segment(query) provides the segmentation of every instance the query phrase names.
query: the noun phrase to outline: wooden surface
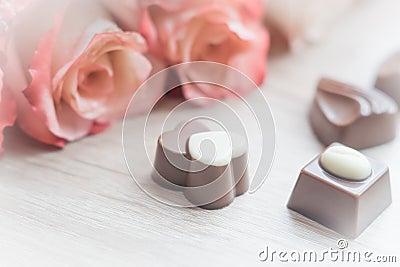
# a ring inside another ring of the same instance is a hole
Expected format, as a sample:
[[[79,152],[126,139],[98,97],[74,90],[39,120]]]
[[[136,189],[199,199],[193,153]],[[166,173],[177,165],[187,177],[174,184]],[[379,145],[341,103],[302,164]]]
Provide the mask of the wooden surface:
[[[336,242],[341,236],[287,209],[286,204],[300,169],[313,157],[321,151],[322,147],[315,139],[307,121],[307,115],[318,78],[322,75],[327,75],[364,86],[372,86],[379,65],[388,55],[400,48],[400,6],[398,0],[367,1],[348,13],[328,31],[326,37],[322,42],[295,55],[283,55],[271,57],[269,64],[269,77],[263,89],[270,103],[276,121],[277,143],[276,159],[270,175],[264,185],[256,194],[242,196],[227,208],[216,211],[176,208],[163,205],[144,194],[131,179],[124,162],[121,145],[121,122],[107,132],[69,145],[62,151],[51,149],[26,138],[16,130],[8,131],[7,153],[0,158],[0,266],[227,266],[228,262],[235,266],[267,265],[258,261],[258,253],[268,245],[270,249],[303,250],[336,248]],[[364,151],[367,155],[388,163],[391,173],[393,204],[357,239],[349,241],[349,249],[374,252],[375,254],[396,255],[400,262],[400,163],[400,137],[393,142]]]

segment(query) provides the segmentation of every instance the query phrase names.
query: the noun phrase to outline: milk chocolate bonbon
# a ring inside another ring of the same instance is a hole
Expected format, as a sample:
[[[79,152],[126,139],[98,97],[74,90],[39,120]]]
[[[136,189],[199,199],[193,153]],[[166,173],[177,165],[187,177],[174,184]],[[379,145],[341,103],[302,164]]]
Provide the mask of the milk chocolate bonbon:
[[[396,114],[398,109],[397,105],[393,99],[381,91],[376,89],[361,89],[332,79],[322,78],[319,83],[316,95],[310,113],[310,122],[313,130],[320,141],[326,146],[334,142],[339,142],[357,149],[361,149],[385,143],[390,141],[396,136]]]
[[[302,169],[288,203],[288,208],[297,212],[339,233],[348,237],[354,238],[361,234],[380,214],[383,210],[391,204],[391,192],[389,171],[386,165],[376,160],[364,156],[362,157],[350,149],[340,144],[336,143],[328,147],[327,150],[315,158]],[[328,165],[322,163],[321,157],[332,152],[336,154]],[[349,173],[353,175],[345,177],[335,175],[334,173]],[[350,172],[343,170],[353,163],[353,168]],[[369,161],[366,165],[363,157]],[[342,163],[347,160],[347,166]],[[362,170],[357,171],[357,166]]]
[[[248,190],[249,184],[247,170],[247,162],[248,152],[246,140],[241,136],[235,133],[229,134],[222,131],[212,131],[200,123],[191,122],[193,125],[185,125],[180,132],[177,128],[173,131],[161,134],[157,144],[157,148],[154,166],[155,170],[153,174],[153,179],[159,184],[167,188],[171,188],[171,184],[179,186],[173,189],[182,190],[185,196],[193,205],[208,209],[216,209],[224,207],[230,204],[236,196],[243,194]],[[188,127],[185,131],[185,126]]]

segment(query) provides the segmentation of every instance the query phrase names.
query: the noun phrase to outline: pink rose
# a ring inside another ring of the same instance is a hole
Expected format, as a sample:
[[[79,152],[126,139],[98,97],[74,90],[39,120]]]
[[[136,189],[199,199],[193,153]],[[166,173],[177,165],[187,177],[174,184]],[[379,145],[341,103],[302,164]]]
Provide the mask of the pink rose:
[[[143,24],[143,31],[150,44],[150,51],[172,65],[184,62],[197,61],[211,61],[225,64],[238,69],[249,77],[258,85],[262,84],[266,70],[266,61],[269,44],[269,35],[262,25],[262,2],[257,0],[227,0],[215,1],[209,0],[181,1],[177,0],[168,2],[148,0],[149,8],[149,20]],[[193,84],[183,85],[183,93],[186,98],[205,96],[216,98],[222,98],[230,95],[228,91],[216,86]],[[235,77],[224,77],[224,83],[241,95],[248,93],[251,88],[242,87],[237,82]]]
[[[108,16],[100,2],[96,0],[48,1],[40,0],[26,8],[15,18],[9,31],[6,53],[10,63],[5,71],[5,82],[13,93],[17,103],[18,113],[17,122],[21,129],[39,141],[61,147],[68,141],[74,141],[87,135],[97,133],[105,129],[115,120],[122,117],[132,95],[152,71],[151,63],[143,54],[147,48],[145,40],[140,34],[133,32],[122,32]],[[148,105],[145,100],[141,105]],[[137,107],[138,111],[143,107]]]

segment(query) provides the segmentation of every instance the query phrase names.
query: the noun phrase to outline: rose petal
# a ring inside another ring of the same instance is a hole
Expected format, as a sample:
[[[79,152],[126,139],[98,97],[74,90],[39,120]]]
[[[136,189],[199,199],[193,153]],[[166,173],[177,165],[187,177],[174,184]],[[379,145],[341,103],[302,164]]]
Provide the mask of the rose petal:
[[[0,152],[1,154],[3,150],[2,147],[3,139],[4,139],[3,135],[3,131],[6,127],[11,126],[14,124],[16,117],[16,104],[11,95],[6,88],[3,88],[2,80],[3,76],[2,70],[0,68]]]
[[[105,54],[106,55],[101,56],[99,60],[93,64],[88,64],[88,66],[83,68],[79,70],[78,79],[79,94],[83,97],[92,98],[94,99],[106,97],[112,92],[113,86],[113,79],[114,73],[113,69],[112,62],[109,55]]]
[[[42,36],[52,29],[57,16],[60,16],[60,10],[63,10],[68,0],[59,0],[55,1],[33,1],[16,16],[9,30],[9,37],[7,41],[11,41],[13,46],[16,48],[18,61],[21,63],[21,67],[25,70],[25,76],[29,79],[28,67],[35,53],[38,44],[42,38]],[[27,25],[34,25],[34,27],[30,27],[27,31]],[[25,87],[23,88],[18,88],[18,91],[22,91]],[[5,56],[9,59],[8,52]],[[10,90],[13,90],[10,85]]]
[[[76,113],[72,113],[70,109],[63,105],[56,107],[53,99],[52,90],[51,65],[53,47],[55,43],[55,38],[59,29],[62,17],[60,15],[53,30],[44,35],[32,60],[30,70],[32,80],[28,88],[24,90],[24,94],[29,103],[32,107],[33,112],[23,114],[21,120],[18,120],[20,127],[30,135],[43,142],[58,146],[65,141],[63,139],[71,141],[78,139],[86,135],[92,126],[92,122],[86,120],[82,120]],[[35,126],[30,123],[32,119],[43,121]],[[44,124],[47,130],[41,129],[33,129]],[[55,136],[52,137],[47,133],[48,131]],[[26,102],[21,100],[20,103]]]
[[[60,148],[64,147],[66,141],[63,139],[56,136],[50,132],[48,128],[43,121],[39,119],[39,117],[35,115],[35,111],[23,94],[19,92],[17,94],[16,100],[18,111],[17,125],[27,134],[33,138],[37,140],[46,144],[53,145]]]
[[[73,109],[68,105],[62,101],[61,105],[57,105],[57,114],[59,129],[62,134],[69,138],[66,140],[72,141],[77,140],[85,136],[90,133],[93,126],[94,122],[83,118],[77,115]]]
[[[103,123],[108,120],[113,120],[117,117],[122,117],[130,98],[134,92],[149,75],[152,68],[151,64],[142,53],[146,50],[145,40],[138,33],[122,32],[107,33],[97,34],[90,43],[87,50],[77,59],[72,63],[70,67],[64,75],[67,79],[62,84],[63,97],[79,115],[87,119],[97,121]],[[95,97],[86,97],[89,95],[81,94],[71,83],[68,79],[77,80],[72,76],[76,69],[79,69],[81,64],[85,64],[88,52],[93,57],[108,55],[113,71],[113,83],[107,85],[112,86],[112,94],[107,95],[101,94]],[[58,78],[63,76],[57,73]],[[61,69],[61,74],[65,69]]]
[[[268,33],[262,26],[255,24],[257,25],[249,26],[249,27],[257,37],[253,39],[249,42],[249,46],[246,50],[234,57],[232,59],[228,64],[233,67],[241,71],[245,74],[257,85],[261,85],[263,82],[266,75],[267,65],[266,60],[269,48],[270,38]],[[245,86],[238,84],[238,88],[241,88],[240,92],[248,93]],[[235,77],[230,77],[227,79],[232,80],[233,85],[235,82]]]
[[[99,2],[99,0],[87,0],[83,1],[79,0],[69,0],[63,9],[62,20],[61,20],[55,41],[55,46],[57,49],[53,50],[52,57],[52,73],[53,75],[66,65],[81,55],[93,38],[95,34],[106,32],[120,31],[120,28],[114,23],[112,19],[107,13],[105,9]]]

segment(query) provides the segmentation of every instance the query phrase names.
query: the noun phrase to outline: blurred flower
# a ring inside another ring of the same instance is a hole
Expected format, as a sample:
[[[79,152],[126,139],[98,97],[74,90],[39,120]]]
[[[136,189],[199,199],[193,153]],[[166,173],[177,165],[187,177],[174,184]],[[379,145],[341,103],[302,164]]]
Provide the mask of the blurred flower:
[[[261,24],[262,12],[262,2],[257,0],[223,0],[219,1],[205,0],[186,1],[180,0],[167,1],[147,0],[149,19],[142,24],[142,31],[149,43],[151,52],[171,65],[191,61],[211,61],[225,64],[238,69],[248,76],[258,85],[262,84],[266,70],[266,59],[269,46],[269,35]],[[203,97],[222,98],[230,95],[229,91],[222,88],[205,84],[188,84],[183,86],[183,93],[186,98]],[[248,93],[249,89],[238,84],[236,77],[226,76],[223,83],[241,95]],[[178,75],[189,75],[183,72]]]
[[[11,25],[7,41],[6,54],[9,63],[5,71],[5,83],[13,93],[17,103],[18,113],[17,123],[26,133],[40,141],[61,147],[68,141],[72,141],[93,133],[97,133],[105,129],[116,119],[122,117],[129,101],[135,91],[149,75],[152,69],[150,61],[143,55],[147,48],[145,41],[140,34],[132,32],[122,32],[106,13],[99,1],[95,0],[49,1],[40,0],[24,9]]]

